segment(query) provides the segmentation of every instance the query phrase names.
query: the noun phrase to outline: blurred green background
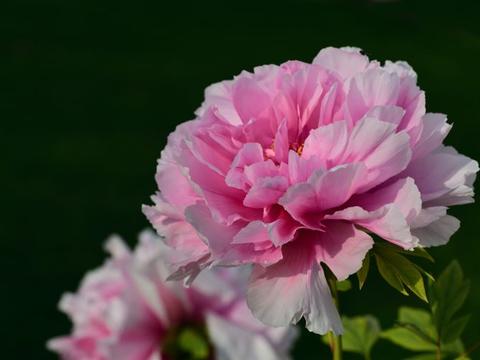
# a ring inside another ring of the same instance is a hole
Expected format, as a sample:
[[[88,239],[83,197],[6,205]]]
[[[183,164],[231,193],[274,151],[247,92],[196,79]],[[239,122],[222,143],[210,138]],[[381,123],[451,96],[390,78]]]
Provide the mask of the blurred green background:
[[[153,177],[157,158],[169,132],[179,123],[192,118],[194,110],[201,104],[204,87],[259,64],[278,63],[291,59],[309,61],[325,46],[355,46],[363,48],[372,59],[407,60],[419,74],[419,84],[427,92],[427,110],[447,113],[455,126],[447,141],[461,152],[479,160],[480,49],[479,1],[370,1],[226,2],[129,2],[89,0],[5,0],[0,13],[0,125],[2,170],[1,262],[1,310],[0,333],[3,359],[55,359],[45,348],[45,341],[52,336],[67,333],[70,327],[68,319],[55,308],[62,291],[75,290],[85,271],[100,265],[104,258],[102,242],[112,231],[123,235],[132,244],[138,232],[148,225],[139,208],[156,189]],[[448,246],[432,250],[437,262],[428,268],[437,274],[452,258],[458,258],[473,285],[467,308],[475,313],[464,336],[465,343],[470,344],[480,339],[480,243],[477,233],[480,210],[478,204],[452,209],[464,224]],[[378,279],[373,275],[362,292],[355,290],[342,297],[343,312],[349,315],[371,313],[379,317],[384,328],[392,324],[399,304],[421,305],[419,300],[403,297]],[[315,336],[305,333],[294,350],[297,360],[329,358],[327,349]],[[381,341],[374,349],[373,359],[403,359],[407,354]]]

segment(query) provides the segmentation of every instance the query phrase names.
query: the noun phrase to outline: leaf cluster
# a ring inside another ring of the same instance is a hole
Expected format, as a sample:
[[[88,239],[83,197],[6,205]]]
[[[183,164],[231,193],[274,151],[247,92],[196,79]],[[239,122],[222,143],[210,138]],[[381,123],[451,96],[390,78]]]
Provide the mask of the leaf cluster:
[[[410,251],[404,250],[399,247],[386,242],[376,242],[370,254],[369,252],[364,260],[361,268],[357,273],[360,289],[365,284],[370,267],[370,257],[374,257],[380,275],[384,278],[387,283],[404,295],[409,296],[407,289],[424,301],[428,302],[424,278],[425,277],[433,280],[432,275],[408,258],[411,257],[418,257],[427,259],[433,262],[433,258],[429,255],[427,251],[421,248],[416,248]]]
[[[395,327],[382,332],[381,337],[409,350],[422,353],[410,358],[410,360],[422,360],[451,358],[457,355],[456,359],[468,359],[460,337],[471,315],[457,315],[465,301],[468,294],[470,285],[468,280],[464,279],[462,270],[457,261],[453,261],[440,275],[435,282],[431,281],[429,285],[428,300],[430,306],[428,310],[416,308],[403,307],[399,309],[397,323]]]

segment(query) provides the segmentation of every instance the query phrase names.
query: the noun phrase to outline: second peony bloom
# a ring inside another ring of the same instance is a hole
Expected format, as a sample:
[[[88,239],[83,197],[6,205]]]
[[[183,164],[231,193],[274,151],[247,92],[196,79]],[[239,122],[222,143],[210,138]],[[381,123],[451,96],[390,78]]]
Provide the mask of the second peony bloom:
[[[152,232],[145,231],[141,235],[138,244],[133,252],[116,236],[110,238],[106,246],[111,256],[103,266],[88,273],[83,280],[78,292],[64,294],[59,307],[71,318],[73,325],[72,334],[50,340],[47,345],[49,349],[58,353],[61,359],[68,360],[277,360],[290,360],[288,353],[298,331],[293,327],[273,329],[265,326],[252,316],[246,305],[244,295],[245,277],[241,269],[222,269],[202,274],[192,287],[186,288],[180,283],[163,281],[167,271],[165,260],[173,254]]]
[[[405,249],[443,245],[459,227],[459,221],[446,213],[449,206],[472,202],[474,180],[479,164],[442,144],[451,127],[443,114],[425,112],[425,95],[416,84],[416,74],[408,64],[371,61],[356,48],[328,48],[321,51],[311,64],[298,61],[257,67],[253,73],[243,72],[232,80],[212,85],[206,90],[204,104],[197,110],[195,119],[180,125],[171,135],[158,163],[156,179],[160,191],[153,196],[154,206],[144,206],[144,212],[157,231],[181,254],[171,259],[173,279],[185,278],[190,282],[205,266],[254,264],[248,288],[247,302],[254,315],[268,325],[278,326],[294,323],[304,316],[308,330],[322,334],[330,330],[341,334],[342,325],[334,305],[321,264],[325,264],[340,281],[359,270],[363,259],[373,244],[372,233]]]

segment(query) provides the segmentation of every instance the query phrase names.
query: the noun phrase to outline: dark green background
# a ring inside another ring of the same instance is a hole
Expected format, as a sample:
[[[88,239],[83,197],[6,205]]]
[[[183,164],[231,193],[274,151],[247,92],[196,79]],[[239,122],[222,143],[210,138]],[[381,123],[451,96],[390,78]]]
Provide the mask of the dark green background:
[[[242,2],[160,2],[76,0],[2,0],[0,15],[0,104],[2,185],[1,248],[1,300],[0,333],[3,359],[53,359],[43,345],[48,338],[68,332],[70,323],[55,307],[62,292],[75,289],[83,274],[103,262],[102,242],[112,232],[121,233],[132,243],[136,233],[148,225],[139,208],[156,189],[153,178],[156,160],[169,132],[179,123],[189,119],[202,100],[203,90],[208,84],[225,79],[259,64],[282,62],[289,59],[311,60],[322,47],[351,45],[363,48],[372,59],[405,59],[417,70],[421,87],[426,90],[428,111],[447,113],[455,126],[447,142],[472,157],[480,160],[479,135],[480,44],[479,7],[475,1],[424,1],[368,2],[364,1]],[[464,223],[449,245],[432,251],[438,262],[429,268],[436,273],[453,258],[459,259],[473,284],[468,306],[475,314],[465,334],[465,342],[469,344],[480,338],[480,240],[477,236],[480,210],[476,204],[452,210]],[[371,313],[379,316],[384,326],[391,326],[398,304],[420,304],[418,300],[403,297],[373,276],[362,293],[356,290],[343,297],[342,303],[345,314]],[[315,336],[305,334],[294,351],[298,359],[322,359],[328,353]],[[382,342],[374,349],[374,359],[400,359],[406,354]]]

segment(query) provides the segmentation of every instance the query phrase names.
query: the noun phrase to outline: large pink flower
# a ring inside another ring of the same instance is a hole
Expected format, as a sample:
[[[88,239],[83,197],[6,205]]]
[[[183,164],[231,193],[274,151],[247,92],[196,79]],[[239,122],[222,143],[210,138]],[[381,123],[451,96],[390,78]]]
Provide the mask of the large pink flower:
[[[459,221],[446,213],[448,206],[472,202],[474,180],[478,163],[441,144],[451,128],[443,114],[425,112],[425,94],[416,86],[416,73],[404,62],[380,64],[367,58],[354,48],[328,48],[321,51],[311,64],[296,61],[254,68],[254,73],[243,72],[232,80],[212,85],[206,90],[205,99],[194,120],[181,125],[171,135],[158,163],[156,179],[160,191],[153,197],[154,205],[144,207],[144,212],[159,233],[166,235],[168,244],[183,253],[175,260],[173,278],[193,277],[207,265],[255,264],[248,289],[248,305],[258,318],[270,325],[285,325],[305,317],[307,326],[312,331],[323,334],[330,329],[339,334],[342,328],[320,263],[324,263],[340,281],[358,271],[367,252],[372,246],[371,233],[407,249],[445,244],[459,226]]]
[[[204,339],[207,345],[199,358],[225,360],[264,359],[273,360],[288,359],[288,352],[296,333],[294,328],[268,328],[253,317],[246,304],[243,291],[245,291],[243,271],[224,270],[202,274],[192,287],[186,288],[175,282],[164,282],[166,271],[165,258],[171,256],[170,250],[152,233],[146,232],[141,235],[139,244],[133,254],[118,237],[111,238],[106,246],[113,257],[102,267],[87,274],[77,294],[64,294],[59,307],[71,317],[74,327],[71,335],[50,340],[47,346],[67,360],[165,360],[188,359],[189,355],[178,345],[183,333],[189,332]]]

